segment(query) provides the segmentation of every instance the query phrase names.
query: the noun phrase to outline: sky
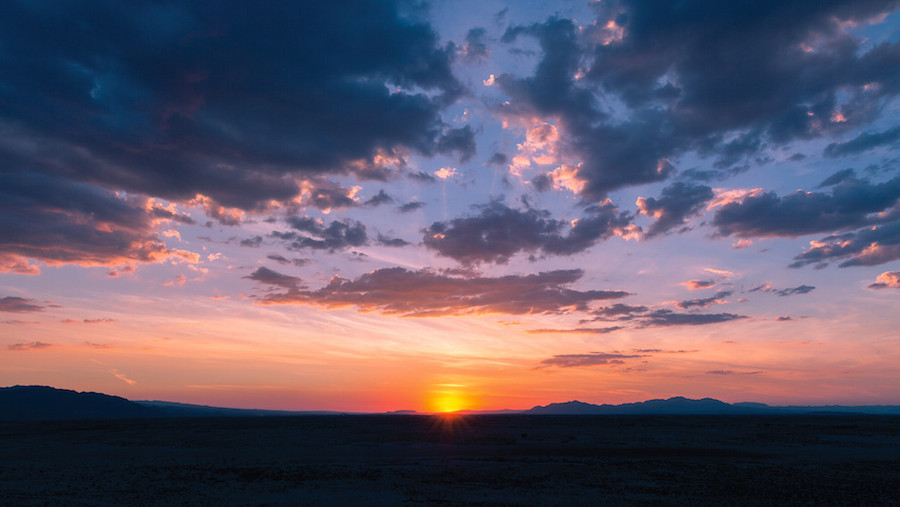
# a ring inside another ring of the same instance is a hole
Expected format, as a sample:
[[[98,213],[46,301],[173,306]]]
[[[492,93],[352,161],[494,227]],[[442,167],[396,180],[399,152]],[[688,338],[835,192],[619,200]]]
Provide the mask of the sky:
[[[347,411],[520,409],[553,402],[627,403],[674,396],[782,404],[900,404],[900,1],[645,1],[345,0],[332,2],[46,1],[0,2],[0,385],[43,385],[122,396],[244,408]]]

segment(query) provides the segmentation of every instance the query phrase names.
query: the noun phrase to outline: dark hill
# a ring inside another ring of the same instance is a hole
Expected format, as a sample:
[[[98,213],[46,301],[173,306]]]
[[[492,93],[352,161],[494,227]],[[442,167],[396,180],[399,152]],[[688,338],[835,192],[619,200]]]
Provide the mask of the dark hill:
[[[572,401],[564,403],[555,403],[544,406],[537,406],[525,412],[532,414],[563,415],[626,415],[657,414],[676,415],[680,414],[691,415],[734,414],[768,413],[776,409],[762,404],[751,404],[754,406],[733,405],[710,398],[696,400],[680,397],[665,399],[658,399],[642,402],[617,405],[597,405],[576,401]]]
[[[0,420],[62,420],[85,419],[111,419],[157,417],[159,413],[152,408],[143,406],[120,397],[91,392],[79,392],[43,386],[13,386],[0,389]]]

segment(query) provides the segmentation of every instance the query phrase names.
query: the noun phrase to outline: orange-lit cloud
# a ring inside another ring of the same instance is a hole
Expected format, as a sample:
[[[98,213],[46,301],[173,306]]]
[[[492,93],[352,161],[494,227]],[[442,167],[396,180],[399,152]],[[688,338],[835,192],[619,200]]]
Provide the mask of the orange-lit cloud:
[[[900,289],[900,271],[890,271],[881,273],[877,278],[875,282],[868,286],[870,288],[891,288]]]
[[[714,280],[700,280],[695,279],[680,283],[690,290],[698,290],[711,288],[716,285]]]

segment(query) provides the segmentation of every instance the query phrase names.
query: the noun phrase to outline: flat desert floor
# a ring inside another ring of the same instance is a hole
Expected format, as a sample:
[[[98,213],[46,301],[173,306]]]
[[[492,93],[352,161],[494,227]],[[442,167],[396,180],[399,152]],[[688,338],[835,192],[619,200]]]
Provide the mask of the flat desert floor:
[[[730,505],[897,505],[900,501],[900,417],[839,415],[803,416],[559,416],[483,415],[462,417],[412,416],[318,416],[245,418],[159,419],[77,422],[0,423],[0,505],[158,505],[514,504],[569,505],[575,504]]]

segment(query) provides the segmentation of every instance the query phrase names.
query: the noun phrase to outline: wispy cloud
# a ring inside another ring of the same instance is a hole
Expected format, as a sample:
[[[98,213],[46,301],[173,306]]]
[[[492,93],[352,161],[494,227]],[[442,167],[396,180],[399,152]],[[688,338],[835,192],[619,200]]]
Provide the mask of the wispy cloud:
[[[42,311],[46,306],[32,299],[10,296],[0,298],[0,312],[23,313]]]
[[[7,346],[7,349],[11,351],[15,351],[36,350],[48,348],[54,346],[53,344],[40,341],[35,341],[31,342],[27,342],[11,344]]]

